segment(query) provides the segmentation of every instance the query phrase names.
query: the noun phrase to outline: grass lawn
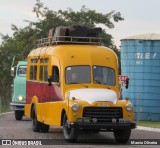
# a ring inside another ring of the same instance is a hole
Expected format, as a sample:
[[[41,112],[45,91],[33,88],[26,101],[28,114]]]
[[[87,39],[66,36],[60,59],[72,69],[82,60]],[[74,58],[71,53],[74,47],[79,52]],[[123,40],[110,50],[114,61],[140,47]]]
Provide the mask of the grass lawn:
[[[149,127],[156,128],[160,128],[160,122],[146,121],[138,121],[138,124],[136,125],[141,126]]]

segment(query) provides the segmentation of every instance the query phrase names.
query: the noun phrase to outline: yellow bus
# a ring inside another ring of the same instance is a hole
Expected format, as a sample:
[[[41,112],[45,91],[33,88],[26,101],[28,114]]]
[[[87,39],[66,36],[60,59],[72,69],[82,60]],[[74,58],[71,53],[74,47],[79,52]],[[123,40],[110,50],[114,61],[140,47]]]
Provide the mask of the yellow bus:
[[[118,77],[118,62],[116,54],[110,49],[102,45],[101,38],[97,35],[100,29],[86,29],[80,26],[62,27],[63,26],[55,28],[54,32],[54,36],[39,40],[39,43],[37,47],[29,53],[27,61],[27,71],[26,96],[25,115],[32,119],[32,128],[34,132],[48,132],[50,126],[63,126],[63,133],[66,140],[70,142],[74,142],[77,140],[80,130],[96,132],[105,131],[113,131],[116,141],[124,143],[128,141],[132,129],[136,127],[136,125],[133,120],[134,118],[134,111],[133,104],[128,99],[122,100],[120,98],[120,91]]]

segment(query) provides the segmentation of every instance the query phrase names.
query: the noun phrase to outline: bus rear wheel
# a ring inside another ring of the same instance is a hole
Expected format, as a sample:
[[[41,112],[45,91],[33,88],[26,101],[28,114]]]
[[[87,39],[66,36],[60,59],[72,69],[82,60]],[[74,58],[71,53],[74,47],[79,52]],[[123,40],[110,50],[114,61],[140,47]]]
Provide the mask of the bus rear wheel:
[[[38,121],[37,122],[37,117],[35,107],[33,107],[32,112],[32,130],[35,132],[40,132],[41,123]]]
[[[68,119],[66,114],[64,114],[63,121],[63,133],[66,141],[71,142],[76,142],[78,137],[78,128],[76,126],[72,127],[69,125]]]
[[[47,125],[43,123],[41,123],[40,130],[41,132],[46,133],[49,131],[49,125]]]
[[[32,130],[35,132],[40,132],[47,133],[49,129],[49,125],[47,125],[38,121],[37,120],[37,116],[35,108],[35,106],[32,110]]]

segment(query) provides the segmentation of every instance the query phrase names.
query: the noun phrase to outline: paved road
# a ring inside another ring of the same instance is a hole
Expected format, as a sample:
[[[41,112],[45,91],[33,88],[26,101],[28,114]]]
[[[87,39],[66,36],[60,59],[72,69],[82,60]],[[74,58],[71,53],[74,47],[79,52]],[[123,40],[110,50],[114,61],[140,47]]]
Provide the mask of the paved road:
[[[13,113],[8,113],[10,114],[6,114],[0,115],[0,139],[47,139],[53,139],[49,141],[58,145],[56,144],[61,144],[62,146],[66,145],[66,147],[71,147],[73,146],[69,145],[68,144],[64,139],[61,127],[55,127],[51,126],[49,132],[50,133],[38,133],[32,132],[31,125],[31,120],[26,117],[24,117],[22,121],[16,121]],[[79,147],[81,145],[81,147],[95,147],[99,146],[100,147],[105,147],[106,145],[110,145],[110,147],[128,147],[128,145],[118,146],[119,145],[115,146],[109,144],[115,144],[117,143],[113,140],[114,138],[113,133],[111,132],[101,132],[97,134],[91,133],[82,132],[79,137],[79,139],[77,145],[74,145],[75,148],[75,146]],[[132,139],[136,139],[139,141],[141,141],[141,139],[151,139],[148,141],[154,141],[154,139],[160,139],[160,132],[157,132],[147,131],[135,129],[136,130],[132,130],[132,134],[130,138]],[[100,141],[96,142],[95,143],[95,139],[106,139],[106,141],[105,143]],[[132,147],[144,147],[144,145],[138,145],[140,146],[134,145],[129,145]],[[148,147],[151,147],[151,145],[149,146],[148,144]],[[130,144],[131,142],[127,143]],[[83,144],[83,146],[82,145],[80,144]]]

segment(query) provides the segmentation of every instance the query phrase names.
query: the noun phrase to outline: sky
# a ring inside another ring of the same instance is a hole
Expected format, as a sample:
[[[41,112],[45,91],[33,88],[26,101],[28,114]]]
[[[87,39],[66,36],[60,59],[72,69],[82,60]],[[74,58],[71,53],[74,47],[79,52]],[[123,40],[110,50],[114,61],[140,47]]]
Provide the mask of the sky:
[[[113,37],[114,42],[119,48],[120,44],[120,40],[130,36],[149,33],[155,33],[160,34],[160,0],[41,0],[42,3],[50,9],[55,10],[55,11],[60,9],[62,10],[66,10],[67,8],[71,8],[75,11],[79,11],[80,10],[82,5],[84,5],[88,8],[92,10],[96,10],[96,12],[107,13],[108,13],[113,10],[114,10],[121,13],[122,17],[124,17],[124,21],[121,21],[117,23],[113,23],[116,25],[113,29],[105,28],[107,33],[111,34]],[[38,21],[37,20],[36,15],[32,11],[34,6],[36,2],[36,0],[0,0],[0,32],[4,35],[8,34],[12,36],[11,24],[15,24],[18,28],[22,28],[28,25],[24,20]],[[0,41],[1,43],[1,38]]]

